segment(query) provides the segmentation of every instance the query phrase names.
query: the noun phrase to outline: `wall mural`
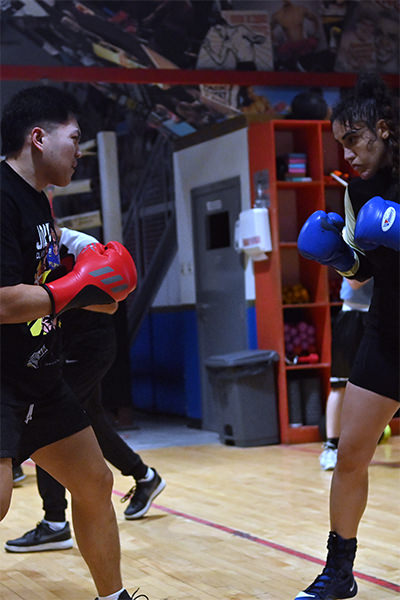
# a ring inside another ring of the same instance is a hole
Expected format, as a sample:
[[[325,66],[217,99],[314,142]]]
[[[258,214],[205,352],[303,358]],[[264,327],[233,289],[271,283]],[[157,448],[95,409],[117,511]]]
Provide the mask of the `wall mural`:
[[[358,72],[364,69],[375,69],[382,73],[399,73],[399,14],[400,0],[296,0],[233,0],[229,1],[187,0],[85,0],[0,0],[3,40],[11,29],[40,49],[53,65],[97,67],[121,66],[134,69],[196,69],[307,72]],[[302,89],[296,88],[247,87],[236,85],[131,85],[98,82],[89,84],[112,102],[145,120],[148,128],[155,129],[172,139],[193,133],[204,127],[244,113],[257,113],[272,118],[289,116],[291,98]],[[333,88],[328,92],[336,98],[338,90]],[[23,64],[29,64],[29,54],[23,58]]]
[[[357,72],[365,68],[375,68],[384,73],[397,73],[399,69],[399,0],[328,1],[312,0],[287,1],[275,0],[210,1],[206,0],[125,1],[113,0],[0,0],[2,39],[2,59],[5,64],[33,64],[66,66],[107,67],[120,66],[133,69],[208,69],[254,71]],[[83,108],[80,120],[84,141],[94,138],[98,130],[113,130],[117,132],[122,210],[124,215],[134,201],[147,165],[152,159],[152,149],[161,134],[172,141],[241,114],[290,119],[292,98],[304,91],[322,95],[329,107],[337,101],[340,89],[332,87],[314,90],[294,86],[184,85],[56,82],[74,94]],[[65,196],[57,198],[56,211],[59,217],[99,208],[99,182],[96,156],[88,156],[80,162],[77,179],[91,179],[93,193],[76,196]],[[7,81],[2,84],[2,104],[18,85],[25,87],[30,83]]]
[[[222,69],[272,71],[356,72],[364,67],[375,68],[384,73],[397,73],[399,68],[399,0],[256,0],[207,1],[171,0],[158,1],[148,0],[87,0],[83,2],[72,0],[1,0],[1,8],[4,19],[65,65],[119,65],[134,68]]]

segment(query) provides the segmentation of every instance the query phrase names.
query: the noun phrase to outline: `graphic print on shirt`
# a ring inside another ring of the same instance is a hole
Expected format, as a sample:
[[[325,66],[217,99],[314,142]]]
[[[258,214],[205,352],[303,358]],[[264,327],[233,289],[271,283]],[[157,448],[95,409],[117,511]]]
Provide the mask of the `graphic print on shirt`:
[[[38,285],[43,284],[54,269],[60,266],[59,246],[56,233],[54,227],[49,221],[40,225],[37,225],[36,258],[39,262],[36,271],[33,284]],[[29,322],[27,324],[31,334],[34,337],[44,334],[44,335],[55,329],[57,325],[57,320],[50,315],[45,316]],[[32,366],[37,363],[37,357],[31,356],[28,361],[28,366]]]
[[[48,353],[48,349],[44,343],[43,346],[38,350],[33,353],[28,360],[27,365],[29,367],[36,369],[38,369],[40,360]]]

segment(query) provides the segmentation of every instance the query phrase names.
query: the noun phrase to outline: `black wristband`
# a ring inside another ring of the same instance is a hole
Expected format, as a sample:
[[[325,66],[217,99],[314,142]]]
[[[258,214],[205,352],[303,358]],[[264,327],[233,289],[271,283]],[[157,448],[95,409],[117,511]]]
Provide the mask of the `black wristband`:
[[[50,314],[51,318],[55,318],[57,316],[55,312],[55,303],[53,295],[51,291],[46,284],[45,285],[44,283],[39,285],[44,288],[47,292],[50,298],[51,304],[51,312]]]

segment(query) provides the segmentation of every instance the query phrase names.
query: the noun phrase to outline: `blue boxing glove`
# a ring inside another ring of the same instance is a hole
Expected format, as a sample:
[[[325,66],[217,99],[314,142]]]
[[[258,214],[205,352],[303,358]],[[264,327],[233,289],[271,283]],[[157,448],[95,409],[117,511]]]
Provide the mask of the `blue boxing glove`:
[[[309,217],[301,229],[298,239],[298,247],[300,254],[304,257],[332,267],[340,272],[349,276],[355,273],[358,267],[358,257],[352,249],[343,239],[341,232],[344,222],[341,216],[335,213],[326,214],[323,210],[318,210]]]
[[[384,246],[400,252],[400,204],[385,200],[379,196],[375,196],[365,203],[359,212],[356,222],[354,235],[356,243],[364,250],[372,250],[380,246]]]

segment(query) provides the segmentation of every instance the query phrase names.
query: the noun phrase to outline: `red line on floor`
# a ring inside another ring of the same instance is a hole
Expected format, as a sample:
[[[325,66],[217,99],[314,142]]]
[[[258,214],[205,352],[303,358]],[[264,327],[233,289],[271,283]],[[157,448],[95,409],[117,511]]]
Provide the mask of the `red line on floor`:
[[[323,566],[325,562],[313,556],[279,544],[264,539],[245,532],[238,530],[198,517],[160,505],[153,503],[152,506],[158,510],[176,516],[204,525],[208,526],[221,531],[265,546],[270,548]],[[392,582],[362,573],[354,570],[354,575],[360,579],[379,586],[396,592],[400,592],[400,586]],[[117,490],[113,490],[113,494],[123,498],[125,494]],[[34,461],[28,460],[23,464],[35,465]]]
[[[179,511],[157,504],[153,503],[152,507],[169,514],[186,519],[199,524],[204,525],[235,536],[243,538],[270,548],[323,566],[326,562],[313,556],[259,537],[236,529]],[[400,585],[356,571],[354,573],[358,578],[368,582],[393,591],[400,592]],[[116,490],[112,490],[114,494],[121,497],[126,495]]]

